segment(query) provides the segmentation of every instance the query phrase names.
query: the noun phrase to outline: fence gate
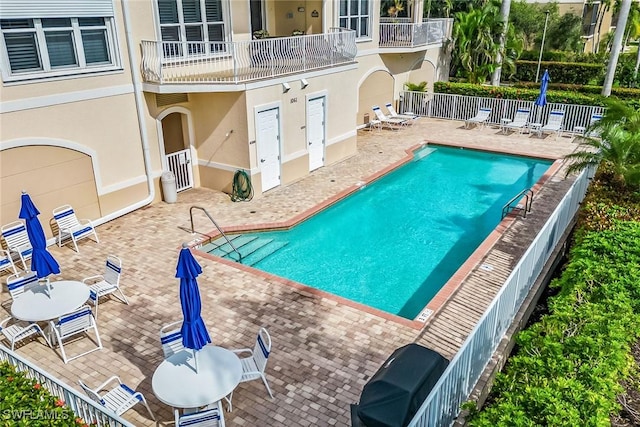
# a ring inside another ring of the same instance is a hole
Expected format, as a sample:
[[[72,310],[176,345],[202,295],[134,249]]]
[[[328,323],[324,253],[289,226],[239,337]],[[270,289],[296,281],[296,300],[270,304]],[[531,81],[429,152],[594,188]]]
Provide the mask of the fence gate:
[[[166,155],[166,162],[169,170],[174,174],[176,181],[176,190],[179,192],[193,187],[193,176],[191,164],[191,156],[190,149],[183,150]]]

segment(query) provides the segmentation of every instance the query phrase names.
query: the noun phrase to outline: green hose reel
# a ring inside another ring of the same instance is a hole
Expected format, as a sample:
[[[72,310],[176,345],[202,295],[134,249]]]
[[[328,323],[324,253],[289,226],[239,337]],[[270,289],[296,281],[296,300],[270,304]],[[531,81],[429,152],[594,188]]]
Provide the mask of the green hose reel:
[[[233,181],[231,199],[233,202],[240,201],[248,201],[252,199],[253,195],[253,190],[250,178],[247,173],[243,170],[237,170],[233,177]]]

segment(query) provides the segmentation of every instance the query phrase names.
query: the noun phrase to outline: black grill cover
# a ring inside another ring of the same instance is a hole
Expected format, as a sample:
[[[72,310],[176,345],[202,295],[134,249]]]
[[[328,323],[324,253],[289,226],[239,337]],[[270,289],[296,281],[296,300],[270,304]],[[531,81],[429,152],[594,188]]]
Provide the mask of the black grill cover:
[[[402,427],[407,426],[438,380],[450,362],[437,352],[417,344],[412,343],[395,350],[382,366],[364,386],[357,409],[357,415],[366,427]]]

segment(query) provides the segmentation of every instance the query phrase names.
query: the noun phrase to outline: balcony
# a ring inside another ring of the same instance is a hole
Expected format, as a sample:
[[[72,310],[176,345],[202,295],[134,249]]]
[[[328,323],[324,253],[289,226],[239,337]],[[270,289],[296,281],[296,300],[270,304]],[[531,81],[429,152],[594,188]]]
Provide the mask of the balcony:
[[[450,37],[452,26],[452,19],[429,19],[419,23],[415,23],[409,22],[405,19],[381,18],[379,33],[379,47],[382,49],[394,49],[402,52],[418,50],[428,47],[430,45],[437,45],[442,43]]]
[[[248,82],[354,63],[357,51],[354,31],[340,28],[332,28],[328,33],[233,42],[184,42],[142,41],[142,71],[145,82],[159,84],[235,84]]]

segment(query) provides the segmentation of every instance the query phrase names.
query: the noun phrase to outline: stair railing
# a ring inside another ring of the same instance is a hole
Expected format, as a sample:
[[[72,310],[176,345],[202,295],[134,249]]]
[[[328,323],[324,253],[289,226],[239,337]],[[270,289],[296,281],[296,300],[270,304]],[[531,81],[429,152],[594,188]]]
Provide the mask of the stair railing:
[[[237,262],[242,262],[242,255],[227,236],[222,229],[216,222],[208,212],[205,208],[198,206],[191,206],[189,211],[190,215],[191,229],[191,233],[195,234],[196,232],[194,228],[193,214],[193,210],[196,209],[200,210],[205,213],[205,214],[213,224],[232,249],[238,256]]]
[[[526,214],[531,211],[534,192],[530,189],[524,189],[515,196],[504,205],[502,209],[502,215],[501,219],[503,219],[511,212],[515,210],[521,210],[523,214],[523,218],[526,218]],[[516,203],[524,197],[525,198],[525,202],[524,206]]]

